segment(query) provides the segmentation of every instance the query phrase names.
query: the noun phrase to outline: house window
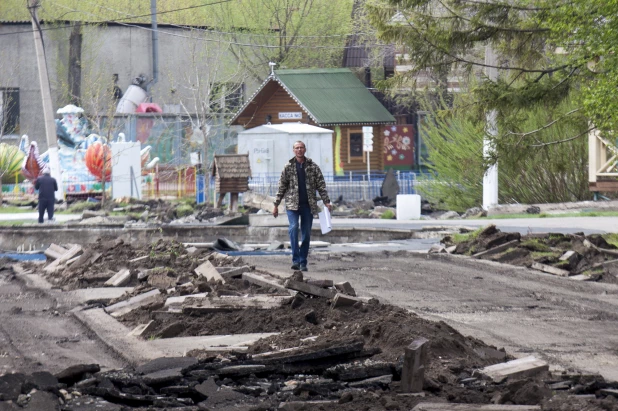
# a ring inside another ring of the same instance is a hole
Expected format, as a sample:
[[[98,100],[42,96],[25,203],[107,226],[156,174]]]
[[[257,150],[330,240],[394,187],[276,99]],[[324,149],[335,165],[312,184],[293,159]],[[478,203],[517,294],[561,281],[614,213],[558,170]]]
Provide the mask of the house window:
[[[362,132],[349,132],[349,156],[352,160],[352,158],[363,158],[363,136]]]
[[[0,88],[0,136],[16,134],[19,133],[20,112],[19,107],[19,88]]]

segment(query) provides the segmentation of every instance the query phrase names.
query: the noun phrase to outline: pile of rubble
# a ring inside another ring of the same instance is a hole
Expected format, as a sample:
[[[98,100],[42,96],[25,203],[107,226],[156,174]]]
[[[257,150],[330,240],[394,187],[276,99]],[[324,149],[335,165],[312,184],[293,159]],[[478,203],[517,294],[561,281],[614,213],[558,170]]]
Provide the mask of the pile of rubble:
[[[599,281],[613,283],[618,283],[618,250],[616,246],[607,242],[603,235],[595,234],[586,236],[582,233],[576,234],[544,233],[533,233],[523,236],[518,232],[501,232],[493,224],[473,234],[465,241],[457,242],[455,236],[450,235],[442,238],[442,245],[434,247],[431,252],[444,252],[467,255],[474,258],[485,259],[515,265],[525,266],[546,273],[581,281]]]
[[[251,345],[218,346],[190,351],[184,358],[160,358],[140,366],[103,372],[95,365],[79,365],[54,376],[45,375],[47,384],[32,384],[33,376],[12,377],[10,393],[5,376],[0,378],[0,396],[27,407],[49,393],[63,402],[65,410],[110,409],[102,406],[173,408],[177,409],[326,410],[476,410],[497,404],[495,409],[525,411],[542,409],[575,411],[571,404],[583,404],[593,410],[617,406],[618,385],[605,382],[602,377],[549,373],[547,362],[531,357],[510,361],[505,352],[463,335],[444,323],[427,321],[406,310],[358,295],[350,283],[308,278],[298,271],[285,280],[245,264],[241,258],[161,240],[148,247],[134,247],[119,240],[100,240],[88,247],[52,245],[46,252],[53,260],[42,269],[52,283],[67,290],[103,286],[123,292],[118,298],[87,303],[83,310],[102,308],[109,315],[133,329],[131,334],[148,342],[173,338],[253,333],[268,333]]]

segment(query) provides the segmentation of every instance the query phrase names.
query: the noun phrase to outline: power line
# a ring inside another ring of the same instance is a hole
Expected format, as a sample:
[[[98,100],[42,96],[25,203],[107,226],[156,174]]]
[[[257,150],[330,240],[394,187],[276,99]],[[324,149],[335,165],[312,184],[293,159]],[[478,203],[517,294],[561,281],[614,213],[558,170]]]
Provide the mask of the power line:
[[[225,3],[232,1],[233,0],[220,0],[220,1],[198,5],[182,8],[141,15],[140,15],[117,19],[112,21],[110,20],[103,20],[91,22],[88,22],[88,24],[94,24],[115,23],[119,21],[145,17],[151,17],[154,15],[158,15],[181,11],[198,8]],[[66,8],[73,12],[79,12],[89,14],[93,16],[99,17],[92,13],[84,12],[79,10],[71,9],[63,5],[57,4],[56,5],[61,7]],[[31,30],[17,32],[5,33],[0,34],[1,35],[9,35],[27,33],[31,33],[34,31]],[[51,30],[64,29],[68,27],[51,27],[49,28],[45,28],[40,30]],[[124,14],[128,16],[125,12]]]
[[[222,0],[217,2],[167,11],[135,16],[106,7],[106,9],[119,13],[127,15],[128,17],[115,20],[103,20],[92,22],[87,22],[87,24],[115,24],[150,31],[154,31],[150,27],[146,27],[135,24],[121,23],[120,21],[149,16],[173,12],[229,2],[230,0]],[[270,37],[274,40],[291,37],[298,38],[324,38],[347,37],[353,35],[363,34],[361,33],[321,36],[282,36],[261,34],[245,33],[234,33],[202,29],[198,29],[188,26],[184,26],[172,24],[167,25],[185,30],[194,30],[206,33],[228,35],[255,36]],[[388,46],[384,44],[375,43],[352,46],[310,46],[294,44],[289,44],[285,47],[299,49],[348,49],[372,47],[383,48]],[[248,43],[229,40],[224,40],[223,42],[232,45],[243,47],[278,49],[282,46],[276,45]],[[188,36],[169,32],[158,29],[157,31],[162,34],[175,37],[212,42],[222,42],[220,39],[210,39],[199,37]],[[73,12],[88,14],[95,17],[100,17],[93,13],[74,9],[61,4],[54,3],[56,6],[61,7]],[[0,33],[0,36],[27,33],[32,33],[33,29],[24,31],[7,33]],[[41,31],[71,28],[68,26],[64,27],[58,27],[42,28]]]

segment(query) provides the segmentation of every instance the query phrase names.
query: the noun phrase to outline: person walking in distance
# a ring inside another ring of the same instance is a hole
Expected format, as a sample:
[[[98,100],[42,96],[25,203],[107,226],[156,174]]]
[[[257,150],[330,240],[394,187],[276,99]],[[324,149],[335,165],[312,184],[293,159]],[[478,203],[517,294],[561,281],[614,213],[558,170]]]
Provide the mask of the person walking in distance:
[[[48,221],[53,221],[55,198],[55,192],[59,189],[55,178],[51,177],[49,168],[45,167],[43,171],[43,175],[37,178],[35,182],[35,189],[39,191],[38,198],[38,207],[39,215],[38,222],[43,224],[45,211],[47,210],[48,217]]]
[[[289,224],[289,233],[292,251],[292,270],[307,271],[307,258],[309,249],[311,229],[313,221],[313,215],[319,212],[317,203],[316,190],[327,208],[332,212],[332,206],[326,188],[326,184],[322,173],[318,165],[309,158],[305,157],[306,147],[303,141],[296,141],[293,146],[294,157],[285,165],[280,177],[278,190],[274,204],[273,217],[278,217],[278,206],[284,198]],[[300,218],[301,245],[298,244],[299,220]]]

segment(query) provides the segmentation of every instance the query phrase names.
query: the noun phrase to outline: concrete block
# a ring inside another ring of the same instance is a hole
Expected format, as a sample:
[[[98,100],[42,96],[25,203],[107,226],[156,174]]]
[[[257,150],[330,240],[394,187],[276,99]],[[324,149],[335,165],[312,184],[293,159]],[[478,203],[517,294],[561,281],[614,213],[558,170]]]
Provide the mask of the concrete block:
[[[334,284],[334,287],[341,293],[346,294],[352,296],[356,296],[356,294],[355,290],[351,285],[349,282],[342,282]]]
[[[147,341],[147,345],[164,354],[159,356],[183,356],[189,351],[197,349],[205,351],[219,351],[223,352],[232,351],[246,351],[250,345],[262,338],[267,338],[280,333],[253,333],[249,334],[219,335],[189,337],[181,337],[162,339],[156,339],[151,341]]]
[[[150,304],[156,301],[161,293],[158,289],[156,289],[133,297],[129,299],[112,305],[105,308],[105,311],[113,317],[119,317],[133,310],[142,306]]]
[[[333,298],[337,291],[330,289],[326,289],[309,284],[302,282],[292,280],[288,279],[285,283],[285,287],[294,290],[302,292],[308,294],[325,298]]]
[[[47,273],[54,273],[62,265],[67,261],[75,256],[82,251],[82,247],[78,245],[75,245],[65,252],[62,256],[55,260],[44,269]]]
[[[188,299],[195,298],[204,298],[208,296],[208,293],[197,293],[199,294],[194,294],[182,296],[172,297],[168,297],[165,303],[165,306],[169,306],[176,305],[180,306],[181,305]]]
[[[323,288],[332,288],[334,284],[332,280],[309,279],[308,281],[307,279],[307,283],[313,285]]]
[[[108,303],[112,300],[122,297],[127,292],[131,293],[134,287],[112,287],[104,288],[99,287],[93,288],[79,289],[60,293],[58,297],[78,304]]]
[[[567,261],[571,264],[577,263],[579,259],[579,254],[575,251],[571,250],[566,252],[558,259],[561,261]]]
[[[293,297],[287,296],[273,296],[258,295],[249,297],[223,296],[219,298],[210,298],[194,299],[187,301],[183,308],[183,313],[190,314],[235,310],[258,309],[270,309],[277,308],[289,301]]]
[[[351,306],[358,302],[363,302],[358,298],[347,295],[339,293],[337,293],[334,298],[332,307],[333,309],[338,308],[350,307]]]
[[[155,321],[153,320],[152,320],[146,324],[141,324],[135,327],[128,335],[138,337],[142,337],[148,333],[152,332],[156,327]]]
[[[44,255],[54,260],[59,258],[68,251],[68,250],[62,247],[52,243],[44,252]]]
[[[231,267],[226,270],[222,272],[219,272],[223,278],[236,278],[241,277],[244,272],[251,271],[251,268],[248,266],[244,266],[240,267]],[[217,269],[221,268],[222,267],[218,267]]]
[[[129,269],[122,269],[119,271],[107,281],[103,284],[106,286],[120,287],[128,283],[131,279],[131,273]]]
[[[401,381],[401,390],[406,393],[413,392],[421,392],[423,387],[425,366],[428,359],[428,346],[429,341],[425,338],[420,338],[413,341],[409,346],[405,348],[404,359]]]
[[[259,274],[247,272],[242,273],[242,279],[265,288],[274,288],[283,293],[288,294],[289,292],[284,286],[280,284],[273,278],[269,278]]]
[[[548,364],[544,361],[532,356],[522,358],[503,363],[497,364],[483,368],[480,372],[495,382],[501,382],[510,377],[527,377],[532,376],[549,369]]]
[[[224,284],[226,282],[223,278],[219,273],[214,265],[210,261],[206,261],[195,269],[196,274],[200,277],[204,277],[210,282],[215,282],[219,281]]]
[[[328,409],[332,408],[337,407],[338,401],[326,400],[316,400],[314,401],[297,401],[281,402],[279,405],[278,410],[287,411],[298,411],[314,409]]]
[[[541,406],[527,405],[513,405],[491,404],[467,404],[445,403],[421,403],[412,409],[412,411],[534,411],[541,410]]]
[[[137,263],[143,261],[144,261],[150,258],[150,256],[149,255],[145,255],[147,256],[138,257],[127,261],[130,263]]]
[[[570,272],[559,268],[543,264],[536,262],[534,262],[531,267],[532,268],[544,272],[555,275],[564,277],[568,277],[570,274]]]
[[[611,396],[618,397],[618,389],[602,389],[601,388],[600,393],[607,396]]]

